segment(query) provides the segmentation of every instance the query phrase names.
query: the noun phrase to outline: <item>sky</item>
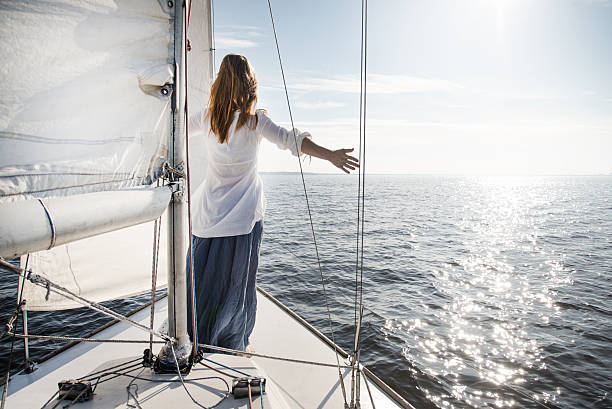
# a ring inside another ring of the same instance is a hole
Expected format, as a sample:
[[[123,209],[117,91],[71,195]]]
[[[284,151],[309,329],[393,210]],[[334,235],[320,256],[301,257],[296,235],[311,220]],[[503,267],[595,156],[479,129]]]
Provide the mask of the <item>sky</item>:
[[[612,174],[612,0],[370,0],[368,16],[366,167],[367,173],[524,175],[531,174]],[[295,125],[301,131],[309,131],[316,142],[330,149],[359,147],[360,0],[320,1],[271,0]],[[275,122],[289,128],[290,122],[266,0],[218,0],[214,2],[216,68],[226,53],[245,54],[258,74],[258,108],[265,108]],[[296,158],[268,143],[263,143],[260,159],[260,171],[299,171]],[[305,172],[340,173],[331,164],[315,159],[304,161]]]

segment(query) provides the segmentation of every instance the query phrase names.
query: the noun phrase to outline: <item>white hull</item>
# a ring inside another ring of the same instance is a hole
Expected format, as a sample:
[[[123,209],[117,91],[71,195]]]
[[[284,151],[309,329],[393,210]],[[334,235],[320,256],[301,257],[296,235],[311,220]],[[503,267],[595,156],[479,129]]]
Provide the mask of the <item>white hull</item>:
[[[255,357],[246,358],[222,354],[208,354],[207,358],[246,373],[265,377],[267,381],[264,408],[342,408],[344,404],[338,378],[337,368],[294,363]],[[59,381],[77,378],[142,356],[146,344],[92,343],[80,343],[40,364],[35,373],[15,375],[10,382],[6,408],[40,408],[57,390]],[[334,350],[321,339],[321,335],[314,332],[293,315],[259,292],[258,297],[258,316],[251,342],[257,353],[332,364],[336,362]],[[137,379],[138,400],[142,408],[178,408],[195,407],[180,383],[156,383]],[[132,379],[124,377],[118,377],[99,385],[91,401],[75,404],[74,408],[127,408],[128,397],[126,388]],[[217,402],[226,389],[221,380],[207,380],[191,382],[187,380],[208,376],[222,376],[231,384],[231,378],[197,364],[186,378],[189,391],[203,406],[210,406]],[[127,324],[117,323],[91,337],[101,339],[133,339],[148,340],[148,334]],[[397,403],[370,380],[369,385],[377,409],[408,407],[406,402]],[[174,375],[155,375],[151,370],[139,368],[130,374],[153,379],[179,379]],[[167,315],[167,302],[164,298],[156,304],[156,328],[160,326]],[[248,399],[235,400],[230,396],[218,408],[248,408]],[[361,389],[361,408],[372,408],[365,383],[362,376]],[[145,325],[149,323],[149,310],[145,309],[135,314],[131,318]],[[344,370],[345,384],[349,393],[350,383],[350,370]],[[262,407],[258,399],[253,398],[253,405],[257,408]],[[238,375],[227,369],[221,368],[225,372]],[[154,350],[158,350],[160,345],[155,343]],[[46,407],[53,407],[55,399]]]

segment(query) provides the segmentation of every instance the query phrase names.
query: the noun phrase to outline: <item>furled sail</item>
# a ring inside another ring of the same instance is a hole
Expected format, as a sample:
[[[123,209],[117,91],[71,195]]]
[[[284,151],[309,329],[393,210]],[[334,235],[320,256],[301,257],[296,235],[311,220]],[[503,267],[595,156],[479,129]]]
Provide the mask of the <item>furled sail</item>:
[[[174,9],[181,10],[173,2],[153,0],[80,1],[28,2],[7,0],[0,3],[0,32],[4,57],[0,63],[3,74],[3,92],[0,97],[0,203],[35,198],[54,197],[101,191],[116,191],[119,202],[122,189],[153,185],[169,155],[173,127],[172,98],[174,79]],[[153,253],[153,221],[30,254],[28,267],[90,300],[98,302],[150,291]],[[208,1],[193,1],[190,21],[193,50],[190,54],[190,82],[194,80],[189,97],[201,103],[207,99],[212,66]],[[28,310],[47,310],[79,307],[77,303],[49,295],[44,290],[25,283],[24,292]],[[167,285],[167,228],[164,220],[161,227],[158,267],[158,288]],[[196,147],[191,155],[202,155]]]

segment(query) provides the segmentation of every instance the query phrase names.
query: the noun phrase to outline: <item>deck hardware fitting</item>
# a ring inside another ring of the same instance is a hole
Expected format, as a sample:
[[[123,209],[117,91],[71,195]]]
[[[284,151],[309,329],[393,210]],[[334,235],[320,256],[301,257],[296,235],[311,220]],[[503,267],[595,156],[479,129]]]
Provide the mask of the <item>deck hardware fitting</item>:
[[[249,396],[249,384],[250,386],[250,392],[252,396],[257,396],[261,394],[265,394],[266,379],[262,377],[243,377],[233,379],[232,384],[232,394],[236,400],[237,399],[245,398]]]
[[[90,381],[78,380],[66,380],[58,383],[59,392],[58,397],[59,400],[69,400],[81,402],[87,401],[93,399],[93,393],[92,386]]]

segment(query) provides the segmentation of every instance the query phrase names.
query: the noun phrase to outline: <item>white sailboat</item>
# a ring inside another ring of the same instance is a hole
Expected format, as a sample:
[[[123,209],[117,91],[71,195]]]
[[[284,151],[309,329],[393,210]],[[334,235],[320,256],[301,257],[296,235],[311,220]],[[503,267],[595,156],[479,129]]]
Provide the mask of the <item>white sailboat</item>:
[[[20,279],[18,307],[13,315],[27,320],[27,311],[48,311],[87,306],[117,319],[36,365],[26,361],[27,371],[10,377],[2,400],[3,408],[94,407],[98,408],[225,407],[300,408],[339,407],[412,408],[408,402],[300,317],[260,288],[258,292],[258,318],[251,340],[256,354],[205,353],[199,364],[189,365],[192,347],[187,334],[185,257],[189,240],[187,201],[189,186],[185,175],[188,169],[191,187],[202,181],[201,166],[188,168],[188,150],[192,158],[200,157],[201,148],[194,142],[186,146],[185,111],[190,106],[204,106],[213,75],[210,0],[193,0],[186,4],[165,0],[78,1],[60,0],[53,2],[4,1],[0,7],[0,30],[2,37],[4,89],[0,113],[0,254],[3,266]],[[103,308],[99,302],[152,292],[151,305],[125,317]],[[24,325],[24,334],[10,333],[24,341],[45,336]],[[21,268],[10,266],[5,260],[21,255]],[[155,292],[168,286],[168,296],[153,300]],[[186,36],[193,45],[187,66]],[[157,357],[142,354],[150,344]],[[168,327],[164,333],[159,328],[167,317]]]

